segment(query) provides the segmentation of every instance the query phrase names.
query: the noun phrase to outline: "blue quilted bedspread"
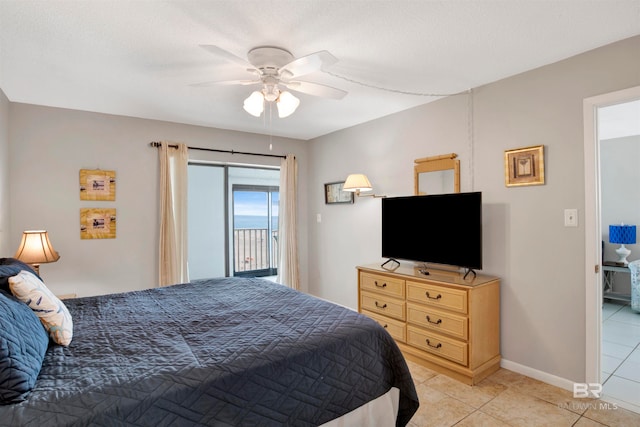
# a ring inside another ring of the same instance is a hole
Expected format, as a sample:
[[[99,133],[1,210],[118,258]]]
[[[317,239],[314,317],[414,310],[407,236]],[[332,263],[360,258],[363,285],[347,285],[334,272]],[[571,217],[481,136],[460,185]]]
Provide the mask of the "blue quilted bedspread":
[[[74,337],[70,347],[50,346],[34,389],[24,402],[0,407],[0,425],[93,425],[180,426],[202,425],[217,426],[315,426],[334,419],[385,393],[392,387],[400,388],[399,425],[405,425],[417,409],[418,399],[406,364],[392,337],[374,321],[353,311],[264,280],[256,279],[222,278],[122,294],[83,298],[65,301],[74,321]]]

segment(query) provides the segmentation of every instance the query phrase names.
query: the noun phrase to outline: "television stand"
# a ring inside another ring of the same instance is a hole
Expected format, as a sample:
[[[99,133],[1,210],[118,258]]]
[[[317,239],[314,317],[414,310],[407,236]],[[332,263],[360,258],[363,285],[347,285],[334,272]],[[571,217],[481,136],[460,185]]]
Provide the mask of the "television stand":
[[[430,269],[429,276],[423,276],[414,266],[400,265],[393,271],[386,270],[378,264],[358,266],[358,311],[372,318],[385,328],[395,340],[407,359],[471,385],[477,383],[500,368],[500,281],[496,277],[481,275],[464,275],[460,272]]]
[[[475,270],[468,268],[470,269],[466,269],[466,271],[463,277],[463,280],[466,280],[470,273],[471,274],[473,275],[473,279],[472,280],[476,278],[477,276],[477,272],[476,274]]]
[[[381,268],[382,268],[388,271],[394,271],[402,264],[396,260],[392,258],[389,258],[388,260],[381,264]],[[390,263],[393,263],[391,267],[389,267],[386,265]]]

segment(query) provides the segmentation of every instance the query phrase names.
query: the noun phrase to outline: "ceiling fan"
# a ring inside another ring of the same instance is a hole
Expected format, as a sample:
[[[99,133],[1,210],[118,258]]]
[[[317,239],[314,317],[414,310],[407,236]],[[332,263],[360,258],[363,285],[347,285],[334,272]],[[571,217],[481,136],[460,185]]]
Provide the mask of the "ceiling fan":
[[[254,73],[255,77],[250,80],[236,80],[205,82],[192,85],[195,86],[230,85],[262,85],[261,89],[253,92],[244,102],[244,109],[253,116],[258,117],[263,113],[265,102],[276,102],[279,117],[283,118],[292,114],[297,108],[300,102],[294,95],[284,89],[321,97],[336,99],[342,99],[348,92],[329,86],[296,79],[304,75],[327,68],[338,61],[329,51],[320,51],[296,59],[289,51],[278,47],[268,46],[256,47],[248,52],[246,60],[235,55],[215,45],[200,45],[201,47],[214,54],[240,65],[250,72]]]

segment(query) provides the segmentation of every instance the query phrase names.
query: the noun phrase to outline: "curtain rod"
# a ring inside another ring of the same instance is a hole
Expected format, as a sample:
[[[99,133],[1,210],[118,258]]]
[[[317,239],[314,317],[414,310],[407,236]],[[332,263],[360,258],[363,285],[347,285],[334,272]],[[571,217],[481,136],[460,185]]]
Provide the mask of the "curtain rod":
[[[187,148],[191,150],[195,150],[224,153],[237,154],[268,157],[281,158],[286,158],[286,156],[284,155],[267,154],[259,153],[246,152],[230,150],[214,149],[208,148],[194,147],[188,146]],[[162,143],[154,141],[150,143],[150,146],[155,147],[160,147]],[[170,143],[169,147],[174,148],[178,148],[178,145],[171,145]]]

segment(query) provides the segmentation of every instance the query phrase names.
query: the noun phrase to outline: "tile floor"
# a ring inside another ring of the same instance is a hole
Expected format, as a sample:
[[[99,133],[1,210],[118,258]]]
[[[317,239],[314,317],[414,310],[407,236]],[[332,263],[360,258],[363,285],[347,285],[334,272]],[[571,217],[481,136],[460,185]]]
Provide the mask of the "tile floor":
[[[621,404],[628,408],[640,413],[640,314],[631,310],[628,303],[604,300],[602,318],[603,323],[602,336],[601,381],[603,385],[603,392],[604,398]]]
[[[564,426],[587,427],[603,426],[618,427],[640,426],[640,314],[633,312],[627,303],[608,301],[603,304],[602,380],[604,400],[574,399],[571,392],[505,369],[500,370],[475,386],[471,387],[414,363],[408,362],[421,403],[418,411],[409,423],[409,427],[438,426],[477,427],[528,426],[560,427]]]
[[[640,426],[640,414],[625,409],[615,404],[593,399],[574,399],[571,392],[547,384],[505,369],[500,370],[473,387],[464,384],[414,363],[408,362],[420,400],[420,407],[409,423],[409,427],[439,426],[476,427],[536,426],[553,427],[573,426],[578,427],[591,427],[600,426],[623,427]]]

